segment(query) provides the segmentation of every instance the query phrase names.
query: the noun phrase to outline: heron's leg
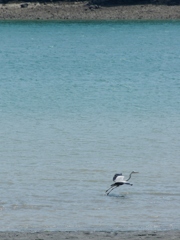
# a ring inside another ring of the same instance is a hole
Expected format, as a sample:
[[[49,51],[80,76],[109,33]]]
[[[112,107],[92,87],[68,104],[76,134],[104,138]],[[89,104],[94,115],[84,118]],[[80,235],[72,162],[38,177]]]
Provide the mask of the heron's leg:
[[[119,186],[115,186],[114,188],[113,186],[107,194],[108,196],[110,192],[114,189],[118,187]]]
[[[105,191],[107,192],[113,187],[111,186],[110,188]]]
[[[109,190],[115,186],[115,184],[112,184],[110,188],[105,191],[108,192]]]

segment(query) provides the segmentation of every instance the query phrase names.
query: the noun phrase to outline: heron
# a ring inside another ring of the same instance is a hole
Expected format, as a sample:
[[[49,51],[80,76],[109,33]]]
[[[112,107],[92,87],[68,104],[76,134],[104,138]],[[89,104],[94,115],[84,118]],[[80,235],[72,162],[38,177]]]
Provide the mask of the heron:
[[[113,180],[115,183],[112,184],[110,188],[106,190],[107,195],[109,195],[110,192],[114,189],[120,186],[125,184],[128,185],[132,186],[134,184],[132,184],[128,182],[130,179],[132,174],[137,173],[139,172],[132,171],[129,175],[128,179],[126,180],[124,180],[124,175],[123,177],[122,173],[116,174],[114,175]]]

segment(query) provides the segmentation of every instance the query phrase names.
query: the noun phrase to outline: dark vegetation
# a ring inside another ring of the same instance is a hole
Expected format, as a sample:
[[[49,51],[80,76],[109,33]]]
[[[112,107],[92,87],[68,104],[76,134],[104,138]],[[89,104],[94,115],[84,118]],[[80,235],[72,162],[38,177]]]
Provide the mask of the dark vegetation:
[[[130,5],[145,4],[149,4],[166,5],[180,5],[180,0],[89,0],[89,2],[90,4],[103,5],[109,6],[114,5]],[[65,2],[83,1],[88,1],[86,0],[0,0],[0,3],[20,2],[38,2],[42,3],[47,2],[60,2],[67,1]]]
[[[147,4],[165,5],[180,5],[180,0],[90,0],[91,2],[92,3],[102,5],[128,5]]]

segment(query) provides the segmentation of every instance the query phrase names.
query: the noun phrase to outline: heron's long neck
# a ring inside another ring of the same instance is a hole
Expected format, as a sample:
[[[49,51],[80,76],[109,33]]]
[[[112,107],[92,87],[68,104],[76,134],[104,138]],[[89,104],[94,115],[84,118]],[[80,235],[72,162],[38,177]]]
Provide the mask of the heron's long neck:
[[[128,179],[126,181],[130,180],[131,176],[133,172],[131,172]]]

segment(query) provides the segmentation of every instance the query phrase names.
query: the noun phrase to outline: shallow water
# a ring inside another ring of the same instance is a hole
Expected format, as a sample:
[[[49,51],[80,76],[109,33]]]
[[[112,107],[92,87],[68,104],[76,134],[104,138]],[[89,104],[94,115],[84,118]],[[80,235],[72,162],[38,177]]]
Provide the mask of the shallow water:
[[[1,164],[0,179],[0,195],[1,231],[10,230],[26,231],[47,230],[155,230],[179,229],[180,187],[180,169],[179,165],[180,147],[180,72],[179,68],[180,60],[180,22],[50,22],[0,22],[0,60],[1,64],[0,73],[0,114],[1,118],[0,131],[0,160]],[[127,177],[132,170],[140,171],[129,180],[134,186],[123,186],[113,191],[109,196],[105,196],[105,191],[112,183],[112,178],[115,173],[122,173]]]

